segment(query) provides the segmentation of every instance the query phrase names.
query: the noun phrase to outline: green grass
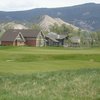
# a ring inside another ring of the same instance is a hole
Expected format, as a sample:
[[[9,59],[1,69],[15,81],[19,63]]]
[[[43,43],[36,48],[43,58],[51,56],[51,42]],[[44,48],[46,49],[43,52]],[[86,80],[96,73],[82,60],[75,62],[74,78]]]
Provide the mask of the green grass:
[[[1,73],[0,76],[0,100],[100,100],[100,70],[96,69],[83,69],[79,70],[62,71],[54,72],[48,72],[42,73],[26,74],[22,75],[8,74]]]
[[[53,71],[71,69],[89,68],[100,68],[100,48],[84,48],[86,49],[80,48],[72,49],[60,48],[41,48],[23,47],[0,47],[0,72],[4,72],[19,73],[17,74],[23,73],[21,74],[27,73],[38,72]]]
[[[100,100],[100,48],[77,48],[47,47],[42,48],[28,47],[2,47],[1,45],[0,50],[0,100]]]

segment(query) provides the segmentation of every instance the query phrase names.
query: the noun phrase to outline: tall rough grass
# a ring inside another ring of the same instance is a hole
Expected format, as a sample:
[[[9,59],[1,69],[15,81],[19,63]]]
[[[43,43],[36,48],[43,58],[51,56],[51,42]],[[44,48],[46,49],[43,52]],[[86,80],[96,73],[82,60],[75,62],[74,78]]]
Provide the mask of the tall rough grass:
[[[21,75],[5,73],[0,73],[0,100],[100,100],[100,70],[96,69],[81,69],[79,70],[73,70],[50,72],[39,73],[29,74],[25,74]]]

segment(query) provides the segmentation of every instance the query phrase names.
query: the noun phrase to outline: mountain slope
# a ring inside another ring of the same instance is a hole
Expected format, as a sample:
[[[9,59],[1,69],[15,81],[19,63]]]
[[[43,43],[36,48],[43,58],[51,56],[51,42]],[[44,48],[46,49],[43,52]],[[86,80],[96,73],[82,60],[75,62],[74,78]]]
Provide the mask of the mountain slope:
[[[28,27],[24,26],[26,25],[16,23],[14,22],[7,22],[9,23],[4,23],[0,24],[0,29],[28,29]]]
[[[24,11],[7,12],[0,12],[0,22],[2,22],[7,21],[5,22],[14,21],[18,21],[27,23],[28,22],[37,23],[39,21],[40,17],[44,15],[48,15],[54,18],[60,18],[65,21],[69,23],[73,24],[80,27],[84,29],[93,30],[99,30],[100,28],[100,4],[89,3],[87,4],[79,5],[70,7],[54,8],[41,8],[35,9]]]
[[[50,26],[54,26],[56,23],[59,27],[60,26],[63,24],[67,25],[65,26],[70,26],[74,28],[72,29],[77,29],[79,28],[75,26],[63,21],[62,19],[58,18],[53,18],[47,15],[43,15],[45,16],[42,16],[40,22],[39,21],[39,26],[44,30],[48,31],[50,27]]]

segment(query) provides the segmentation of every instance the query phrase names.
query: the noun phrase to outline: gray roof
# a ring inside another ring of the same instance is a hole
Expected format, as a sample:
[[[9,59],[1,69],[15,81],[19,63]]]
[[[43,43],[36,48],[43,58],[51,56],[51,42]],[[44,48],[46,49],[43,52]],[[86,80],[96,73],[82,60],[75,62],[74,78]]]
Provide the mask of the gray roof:
[[[57,40],[66,38],[68,36],[66,35],[60,35],[56,33],[51,32],[49,33],[45,36],[56,42],[59,42]]]
[[[71,42],[74,43],[80,43],[80,37],[76,36],[74,36],[70,38]]]
[[[20,31],[24,37],[31,37],[36,38],[38,34],[40,31],[36,30],[27,29],[25,30],[20,30]]]
[[[10,30],[9,32],[5,32],[1,37],[0,40],[3,41],[14,41],[16,37],[17,37],[19,33],[15,32],[13,33],[11,32],[10,34]]]
[[[38,34],[40,31],[28,29],[19,30],[17,29],[9,29],[11,30],[7,30],[1,37],[0,40],[3,41],[14,41],[18,34],[20,33],[24,36],[22,37],[31,37],[36,38]]]
[[[59,41],[52,37],[50,37],[46,36],[46,37],[55,42],[59,42]]]

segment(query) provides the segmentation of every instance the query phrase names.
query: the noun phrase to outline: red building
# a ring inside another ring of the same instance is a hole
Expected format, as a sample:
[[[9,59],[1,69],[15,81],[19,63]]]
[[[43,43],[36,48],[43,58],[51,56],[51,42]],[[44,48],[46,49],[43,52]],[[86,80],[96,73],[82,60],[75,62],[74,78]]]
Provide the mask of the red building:
[[[13,46],[11,45],[16,46],[25,45],[25,40],[23,36],[19,31],[19,33],[15,32],[13,34],[11,30],[8,31],[6,31],[2,36],[0,40],[1,41],[1,45],[6,46],[10,46],[8,45]]]
[[[12,29],[8,30],[2,35],[1,40],[1,45],[5,45],[3,46],[8,45],[12,45],[17,46],[21,45],[34,46],[44,46],[45,44],[45,38],[44,34],[40,31],[28,29],[18,30],[19,29],[15,30],[10,30]]]

